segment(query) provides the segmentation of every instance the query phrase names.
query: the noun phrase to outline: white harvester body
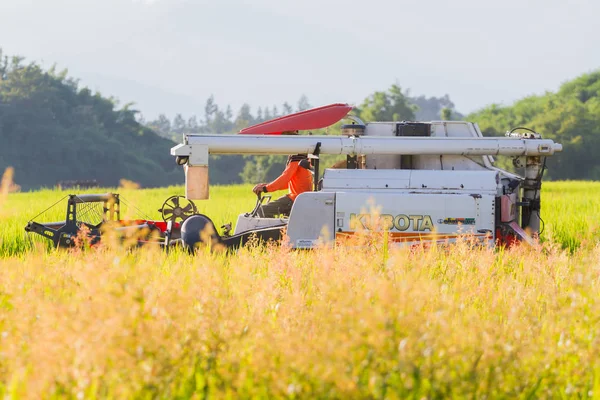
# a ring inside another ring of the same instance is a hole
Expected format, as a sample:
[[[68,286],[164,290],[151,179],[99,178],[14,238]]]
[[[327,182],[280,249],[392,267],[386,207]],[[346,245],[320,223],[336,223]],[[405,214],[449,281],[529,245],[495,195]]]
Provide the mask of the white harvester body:
[[[245,214],[240,215],[234,235],[270,227],[286,227],[289,244],[295,248],[311,248],[324,244],[331,244],[365,230],[384,230],[391,242],[410,244],[423,241],[453,241],[466,233],[490,246],[509,237],[528,241],[539,232],[539,200],[543,158],[562,150],[562,146],[533,134],[500,138],[484,138],[476,123],[449,121],[417,122],[376,122],[364,124],[344,125],[341,136],[205,135],[184,135],[184,143],[173,148],[171,152],[186,168],[186,194],[192,198],[208,198],[208,154],[334,154],[347,155],[346,169],[324,169],[322,181],[317,185],[315,179],[315,191],[302,193],[296,199],[288,218],[259,218]],[[525,157],[527,167],[523,177],[494,167],[494,155]]]

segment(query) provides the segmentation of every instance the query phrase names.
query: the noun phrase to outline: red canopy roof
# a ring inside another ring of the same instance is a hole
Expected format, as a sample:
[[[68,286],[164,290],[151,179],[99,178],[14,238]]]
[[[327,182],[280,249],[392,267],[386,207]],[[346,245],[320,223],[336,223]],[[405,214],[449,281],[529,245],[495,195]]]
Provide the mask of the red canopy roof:
[[[351,111],[353,107],[346,104],[339,103],[311,109],[281,117],[264,122],[243,129],[238,133],[243,134],[253,134],[276,135],[289,131],[318,129],[325,128],[339,121]]]

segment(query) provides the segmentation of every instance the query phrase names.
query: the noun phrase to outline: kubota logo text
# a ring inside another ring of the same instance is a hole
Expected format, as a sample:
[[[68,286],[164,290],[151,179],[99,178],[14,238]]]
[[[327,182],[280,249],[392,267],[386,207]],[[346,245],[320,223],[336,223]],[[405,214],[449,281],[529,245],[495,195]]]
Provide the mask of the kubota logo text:
[[[401,214],[394,216],[390,214],[382,214],[378,216],[374,216],[370,214],[350,214],[350,229],[372,229],[376,228],[390,230],[406,231],[411,228],[414,231],[431,231],[433,227],[432,217],[428,215],[407,215]]]

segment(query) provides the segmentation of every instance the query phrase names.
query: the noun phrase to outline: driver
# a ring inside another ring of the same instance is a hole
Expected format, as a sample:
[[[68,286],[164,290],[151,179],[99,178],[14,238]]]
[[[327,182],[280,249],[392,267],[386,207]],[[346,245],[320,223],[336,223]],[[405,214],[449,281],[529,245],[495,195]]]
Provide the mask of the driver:
[[[289,155],[286,165],[286,167],[282,174],[273,181],[267,184],[263,183],[258,184],[253,188],[253,192],[258,195],[261,193],[268,193],[288,188],[288,194],[283,196],[276,200],[262,205],[259,209],[257,215],[263,218],[272,218],[281,214],[289,216],[295,198],[301,193],[312,190],[312,174],[308,169],[304,168],[299,165],[300,160],[307,159],[307,154]]]

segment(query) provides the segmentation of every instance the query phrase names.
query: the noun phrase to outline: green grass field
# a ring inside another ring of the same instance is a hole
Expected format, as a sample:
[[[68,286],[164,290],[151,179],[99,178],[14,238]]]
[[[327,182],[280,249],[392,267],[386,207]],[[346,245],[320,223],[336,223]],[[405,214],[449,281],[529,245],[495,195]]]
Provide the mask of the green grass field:
[[[388,249],[376,236],[367,247],[324,249],[304,253],[276,247],[243,249],[232,255],[202,253],[192,256],[176,250],[167,254],[152,248],[129,251],[117,248],[59,251],[31,248],[22,231],[27,220],[68,193],[56,191],[8,194],[0,197],[0,394],[6,398],[312,398],[598,398],[600,394],[600,303],[598,294],[600,279],[600,183],[580,182],[545,182],[541,198],[545,225],[542,248],[493,249],[474,247],[467,240],[449,248]],[[249,186],[211,187],[211,201],[197,202],[200,211],[212,217],[217,225],[236,220],[237,214],[252,209],[255,201]],[[118,191],[129,203],[155,219],[162,202],[170,195],[183,193],[182,187]],[[62,207],[48,219],[63,219]],[[124,213],[134,214],[131,206]]]
[[[544,231],[542,235],[544,240],[554,242],[572,250],[582,244],[600,239],[600,183],[582,182],[550,182],[544,184],[542,198],[542,216],[545,223]],[[74,191],[43,190],[38,192],[9,194],[0,209],[0,256],[4,256],[20,254],[31,248],[31,241],[23,229],[29,219]],[[211,217],[217,227],[230,222],[235,223],[239,214],[253,209],[256,199],[251,192],[251,185],[236,185],[232,186],[211,186],[211,199],[207,201],[196,201],[199,212]],[[123,205],[123,216],[135,218],[145,215],[154,219],[161,219],[158,210],[169,196],[184,194],[184,188],[179,186],[165,188],[140,190],[110,188],[82,191],[76,193],[111,192],[118,192],[127,204]],[[47,221],[64,220],[66,201],[44,215]],[[273,194],[274,198],[285,193]]]

